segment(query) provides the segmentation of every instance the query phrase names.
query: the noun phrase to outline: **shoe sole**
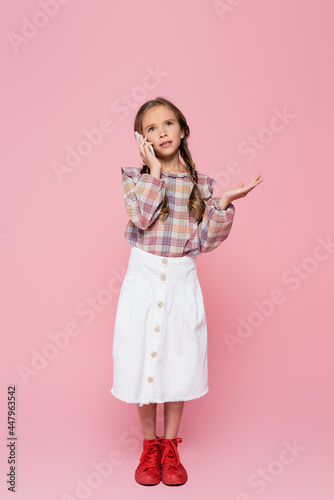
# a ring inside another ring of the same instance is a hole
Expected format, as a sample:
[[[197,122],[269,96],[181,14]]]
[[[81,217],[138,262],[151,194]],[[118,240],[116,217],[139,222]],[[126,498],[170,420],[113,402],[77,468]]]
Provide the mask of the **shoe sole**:
[[[137,483],[138,484],[146,486],[154,486],[160,484],[161,480],[157,481],[159,482],[153,483],[145,483],[139,482],[135,477],[135,480]]]
[[[145,486],[154,486],[160,484],[160,482],[158,483],[140,483],[137,481],[136,480],[137,484],[139,484]]]
[[[162,483],[168,486],[179,486],[183,485],[188,481],[186,481],[182,483],[166,483],[162,481]]]

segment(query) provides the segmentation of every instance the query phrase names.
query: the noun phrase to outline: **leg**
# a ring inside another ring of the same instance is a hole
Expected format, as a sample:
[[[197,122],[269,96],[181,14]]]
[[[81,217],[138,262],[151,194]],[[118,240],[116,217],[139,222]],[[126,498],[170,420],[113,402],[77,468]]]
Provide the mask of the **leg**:
[[[164,439],[173,439],[177,437],[178,432],[183,410],[185,401],[178,402],[164,402]]]
[[[145,406],[145,404],[141,407],[137,405],[144,436],[144,439],[156,439],[156,415],[157,403],[151,403]]]

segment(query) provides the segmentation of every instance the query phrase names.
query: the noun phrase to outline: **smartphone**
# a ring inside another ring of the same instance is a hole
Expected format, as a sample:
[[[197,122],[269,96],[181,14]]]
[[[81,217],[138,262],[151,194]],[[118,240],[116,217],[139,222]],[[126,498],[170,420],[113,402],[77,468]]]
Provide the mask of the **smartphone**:
[[[137,139],[138,145],[139,145],[140,138],[140,134],[136,131],[135,130],[135,135]],[[156,156],[152,145],[150,145],[149,148],[153,155],[154,156]],[[146,143],[148,142],[147,140]]]

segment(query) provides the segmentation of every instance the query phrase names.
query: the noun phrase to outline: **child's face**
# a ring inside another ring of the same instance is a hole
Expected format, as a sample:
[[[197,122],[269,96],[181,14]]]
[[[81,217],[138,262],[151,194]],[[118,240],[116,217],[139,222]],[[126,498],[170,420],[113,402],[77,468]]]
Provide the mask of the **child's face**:
[[[178,150],[182,139],[184,137],[184,133],[181,129],[178,121],[173,111],[163,105],[158,105],[147,110],[142,119],[142,136],[147,136],[147,140],[153,143],[154,150],[157,156],[169,156]],[[161,145],[164,142],[170,142],[170,144],[165,147]]]

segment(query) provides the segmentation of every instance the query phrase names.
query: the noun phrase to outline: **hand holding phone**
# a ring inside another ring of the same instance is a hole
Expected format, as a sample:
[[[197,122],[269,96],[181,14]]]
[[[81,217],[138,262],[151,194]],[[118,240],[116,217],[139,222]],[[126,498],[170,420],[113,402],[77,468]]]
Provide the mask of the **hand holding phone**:
[[[140,138],[140,134],[136,131],[135,130],[135,135],[137,139],[138,144],[139,146]],[[152,145],[150,145],[149,148],[153,155],[154,156],[156,156]],[[148,142],[147,140],[145,144]]]

